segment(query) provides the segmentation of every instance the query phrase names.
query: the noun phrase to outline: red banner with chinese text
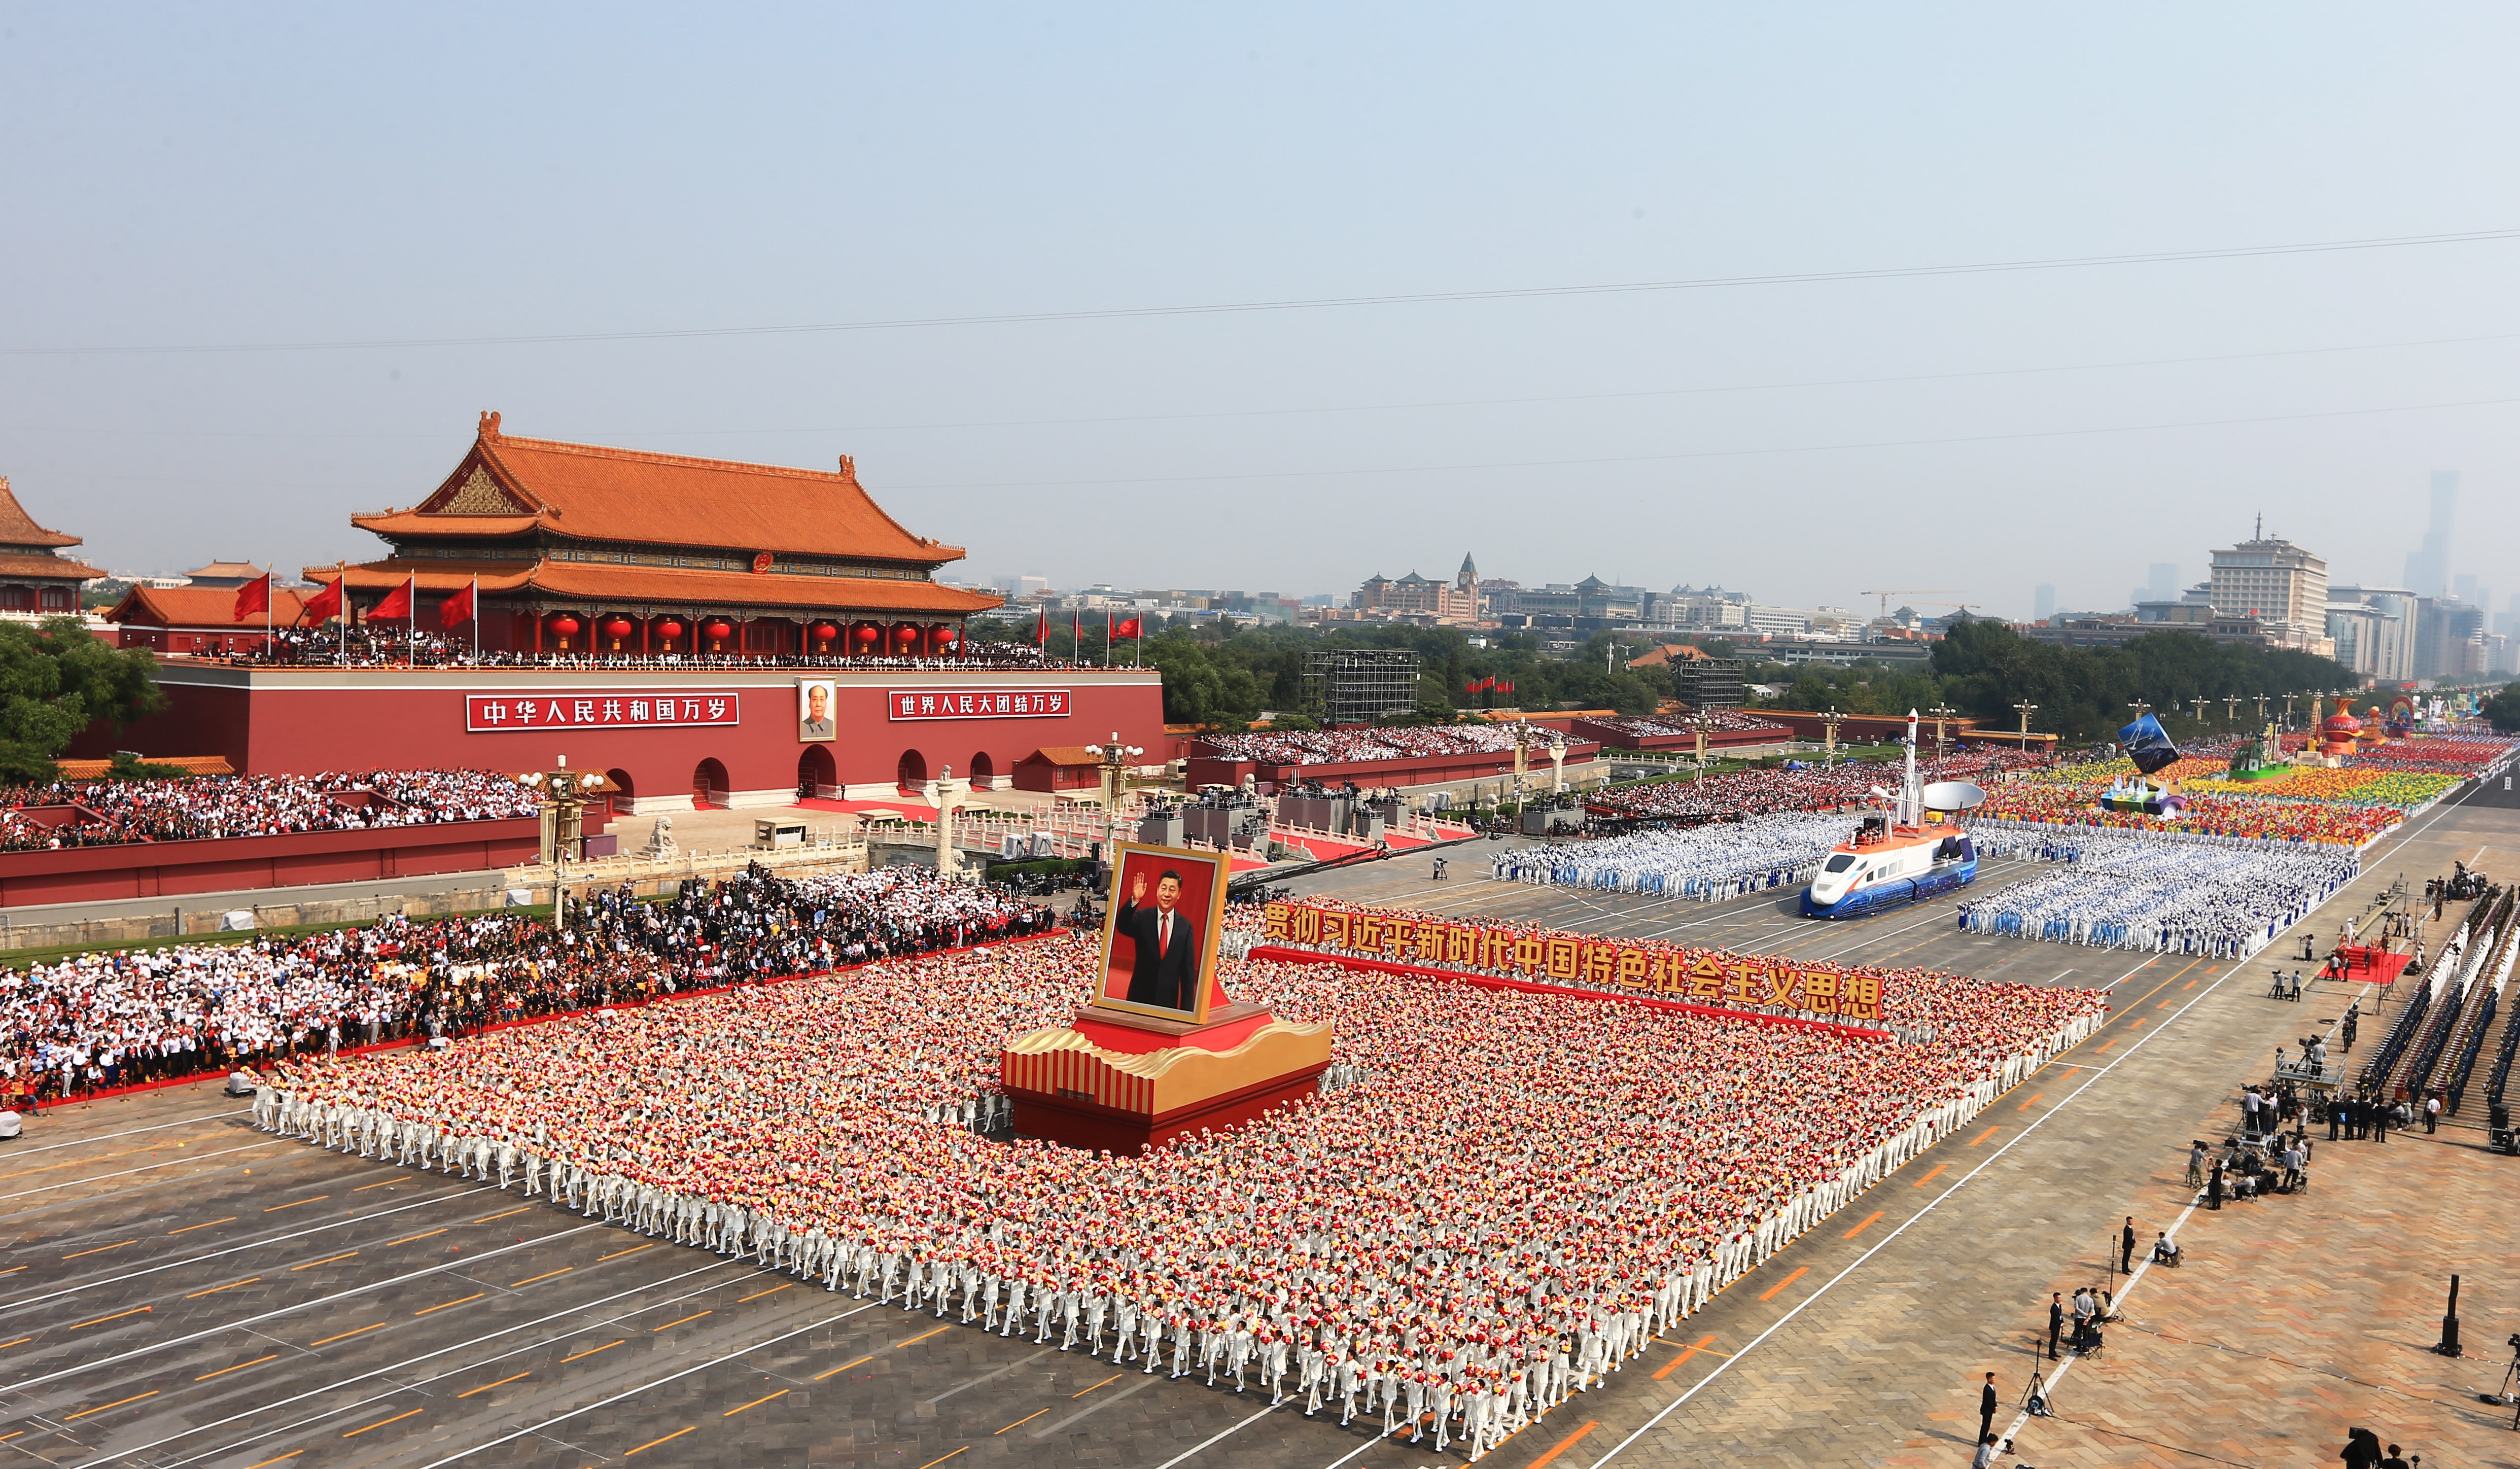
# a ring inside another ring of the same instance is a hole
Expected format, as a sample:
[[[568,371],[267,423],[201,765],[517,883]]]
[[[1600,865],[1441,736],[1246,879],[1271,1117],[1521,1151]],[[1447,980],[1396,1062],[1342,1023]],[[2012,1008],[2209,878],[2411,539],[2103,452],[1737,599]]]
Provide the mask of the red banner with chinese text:
[[[1846,1022],[1879,1025],[1883,1019],[1883,977],[1878,971],[1799,960],[1780,956],[1743,955],[1552,930],[1514,929],[1403,911],[1336,909],[1275,901],[1263,909],[1262,941],[1399,961],[1495,971],[1534,980],[1619,990],[1710,1005],[1788,1009]]]

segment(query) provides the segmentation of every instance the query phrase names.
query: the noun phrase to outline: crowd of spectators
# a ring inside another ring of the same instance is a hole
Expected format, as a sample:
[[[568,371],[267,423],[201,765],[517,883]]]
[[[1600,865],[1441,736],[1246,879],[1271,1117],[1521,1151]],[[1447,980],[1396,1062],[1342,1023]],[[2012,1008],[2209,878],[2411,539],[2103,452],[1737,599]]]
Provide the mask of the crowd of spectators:
[[[1613,716],[1587,719],[1588,724],[1641,736],[1671,736],[1693,737],[1699,727],[1696,716],[1647,717],[1640,716]],[[1781,737],[1790,736],[1790,727],[1739,709],[1720,708],[1704,711],[1709,733],[1772,733]]]
[[[1831,766],[1800,762],[1689,779],[1663,779],[1611,788],[1586,797],[1586,807],[1597,815],[1619,818],[1722,821],[1780,813],[1831,811],[1867,803],[1874,786],[1895,790],[1904,779],[1904,766],[1885,762],[1846,761]],[[1938,760],[1919,760],[1924,779],[1987,781],[2040,765],[2041,757],[2008,750],[1981,749],[1953,752]]]
[[[1283,765],[1317,765],[1358,763],[1466,754],[1510,752],[1515,746],[1515,725],[1467,725],[1412,727],[1347,727],[1316,731],[1278,731],[1200,734],[1198,742],[1217,757]],[[1545,742],[1549,732],[1539,732],[1534,738]]]
[[[1133,1158],[979,1135],[1008,1033],[1060,1020],[1093,991],[1093,944],[1053,939],[488,1037],[427,1055],[292,1062],[254,1104],[261,1124],[348,1152],[469,1173],[655,1235],[752,1259],[827,1288],[1112,1358],[1123,1369],[1220,1378],[1444,1450],[1457,1435],[1469,1457],[1613,1370],[1736,1276],[1952,1129],[2089,1022],[2097,995],[1957,985],[1932,1039],[1884,1043],[1562,996],[1497,992],[1314,965],[1225,963],[1226,985],[1290,1020],[1330,1023],[1342,1086],[1235,1128]]]
[[[35,850],[406,826],[533,817],[540,798],[508,775],[478,770],[381,770],[308,776],[229,776],[64,781],[0,788],[0,850]]]
[[[641,903],[621,889],[571,897],[563,926],[535,915],[505,913],[419,921],[400,917],[311,936],[85,955],[0,973],[0,1090],[49,1100],[110,1088],[409,1037],[461,1035],[488,1025],[1030,935],[1054,926],[1049,911],[993,888],[939,881],[932,869],[903,868],[788,881],[756,868],[723,881],[690,880],[670,899]]]

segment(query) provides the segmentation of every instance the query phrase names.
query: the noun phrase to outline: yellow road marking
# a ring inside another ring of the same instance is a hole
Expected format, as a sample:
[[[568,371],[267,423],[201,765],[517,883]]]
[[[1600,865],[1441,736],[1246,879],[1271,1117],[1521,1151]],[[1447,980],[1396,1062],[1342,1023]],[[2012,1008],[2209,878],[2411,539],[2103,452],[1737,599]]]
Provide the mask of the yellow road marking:
[[[1113,1375],[1077,1393],[1071,1395],[1071,1399],[1080,1398],[1091,1392],[1115,1380],[1122,1374],[1113,1374]]]
[[[153,1311],[152,1307],[144,1306],[76,1323],[70,1329],[76,1329],[132,1314]]]
[[[790,1389],[784,1389],[733,1409],[727,1410],[721,1416],[732,1416],[761,1403],[772,1401],[788,1393]]]
[[[184,1299],[194,1299],[258,1281],[260,1277],[248,1277],[242,1280],[189,1294]]]
[[[704,1311],[651,1328],[652,1331],[660,1331],[714,1313],[706,1309]]]
[[[383,1420],[342,1433],[343,1438],[354,1437],[369,1431],[388,1425],[419,1414],[426,1410],[416,1408]]]
[[[204,1223],[168,1231],[170,1235],[177,1234],[235,1221],[237,1217],[228,1217],[224,1219]]]
[[[248,1362],[238,1364],[197,1377],[196,1381],[204,1381],[226,1373],[259,1364],[275,1359],[278,1354],[272,1354]]]
[[[871,1354],[819,1374],[812,1380],[818,1381],[873,1359]]]
[[[391,1247],[399,1244],[423,1239],[447,1232],[445,1227],[435,1229],[386,1242],[382,1248]]]
[[[781,1284],[740,1299],[739,1304],[742,1304],[789,1288],[794,1282]]]
[[[583,1357],[591,1356],[615,1346],[621,1345],[625,1339],[617,1339],[601,1347],[582,1352],[563,1358],[562,1364],[578,1359]]]
[[[353,1250],[323,1259],[306,1263],[289,1268],[293,1271],[298,1270],[354,1257],[360,1252]]]
[[[995,1431],[994,1436],[999,1436],[1048,1412],[1050,1408],[1045,1408]]]
[[[65,1421],[71,1421],[151,1397],[158,1396],[158,1389],[96,1407],[68,1415]]]
[[[1884,1211],[1876,1211],[1850,1229],[1844,1231],[1841,1238],[1851,1238],[1873,1223],[1883,1217]]]
[[[695,1431],[697,1424],[680,1430],[628,1450],[625,1456],[633,1455],[644,1450]]]
[[[388,1323],[379,1322],[324,1339],[310,1345],[315,1348],[382,1327]]]
[[[574,1267],[564,1267],[560,1269],[531,1277],[512,1283],[512,1289],[568,1272]]]
[[[456,1395],[458,1399],[468,1398],[496,1388],[530,1375],[530,1371],[519,1373],[480,1387]]]
[[[124,1247],[137,1241],[123,1241],[115,1244],[72,1253],[62,1257],[65,1261],[70,1260],[97,1253],[101,1253]]]
[[[323,1200],[329,1198],[329,1194],[322,1194],[266,1209],[262,1212],[277,1212]]]
[[[468,1297],[416,1311],[415,1315],[427,1314],[437,1311],[482,1299],[484,1293],[476,1293]]]
[[[491,1222],[510,1217],[517,1214],[528,1212],[533,1206],[520,1206],[520,1207],[475,1220],[472,1222],[475,1224]]]
[[[651,1243],[645,1243],[600,1257],[598,1263],[602,1263],[652,1247]]]
[[[940,1327],[900,1343],[896,1344],[896,1349],[909,1347],[952,1328],[948,1327]]]

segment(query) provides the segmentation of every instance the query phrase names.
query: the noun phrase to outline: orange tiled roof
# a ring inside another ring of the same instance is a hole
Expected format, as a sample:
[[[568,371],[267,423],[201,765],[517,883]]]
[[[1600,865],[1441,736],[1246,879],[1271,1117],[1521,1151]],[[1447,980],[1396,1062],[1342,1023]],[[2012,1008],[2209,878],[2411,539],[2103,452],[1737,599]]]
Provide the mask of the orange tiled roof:
[[[352,524],[392,538],[423,535],[506,536],[537,527],[583,540],[699,545],[737,550],[892,560],[931,566],[962,558],[964,549],[912,535],[878,506],[857,480],[852,460],[843,456],[838,471],[813,470],[506,436],[495,412],[483,414],[473,449],[433,494],[413,510],[352,516]]]
[[[1039,747],[1033,755],[1018,763],[1039,760],[1053,765],[1068,767],[1087,766],[1098,766],[1101,761],[1084,747]]]
[[[16,579],[85,580],[106,575],[99,569],[63,556],[25,554],[0,554],[0,579]]]
[[[747,607],[808,610],[816,614],[844,615],[859,612],[963,615],[989,610],[1000,604],[994,597],[918,580],[713,571],[546,560],[520,570],[513,563],[418,562],[390,558],[362,564],[305,567],[304,575],[319,582],[344,575],[350,591],[368,593],[390,591],[415,574],[424,594],[451,594],[469,585],[477,574],[483,594],[533,595],[602,606],[639,603],[697,608]]]
[[[37,525],[17,501],[6,476],[0,476],[0,544],[64,547],[81,544],[81,538],[60,534]]]
[[[262,628],[265,619],[257,612],[241,621],[234,614],[239,589],[187,587],[165,588],[135,586],[114,607],[102,614],[107,621],[175,627]],[[275,588],[271,595],[270,623],[274,628],[292,626],[299,618],[301,603],[298,595],[285,588]]]

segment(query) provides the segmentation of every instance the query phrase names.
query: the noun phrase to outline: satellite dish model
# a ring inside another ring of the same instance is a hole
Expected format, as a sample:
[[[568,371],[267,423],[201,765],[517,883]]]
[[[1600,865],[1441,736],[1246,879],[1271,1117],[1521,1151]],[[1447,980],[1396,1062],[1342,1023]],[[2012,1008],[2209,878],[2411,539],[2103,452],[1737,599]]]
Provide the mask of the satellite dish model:
[[[1922,792],[1922,803],[1929,811],[1952,812],[1972,810],[1987,800],[1986,793],[1976,784],[1966,781],[1942,781],[1927,785]]]

